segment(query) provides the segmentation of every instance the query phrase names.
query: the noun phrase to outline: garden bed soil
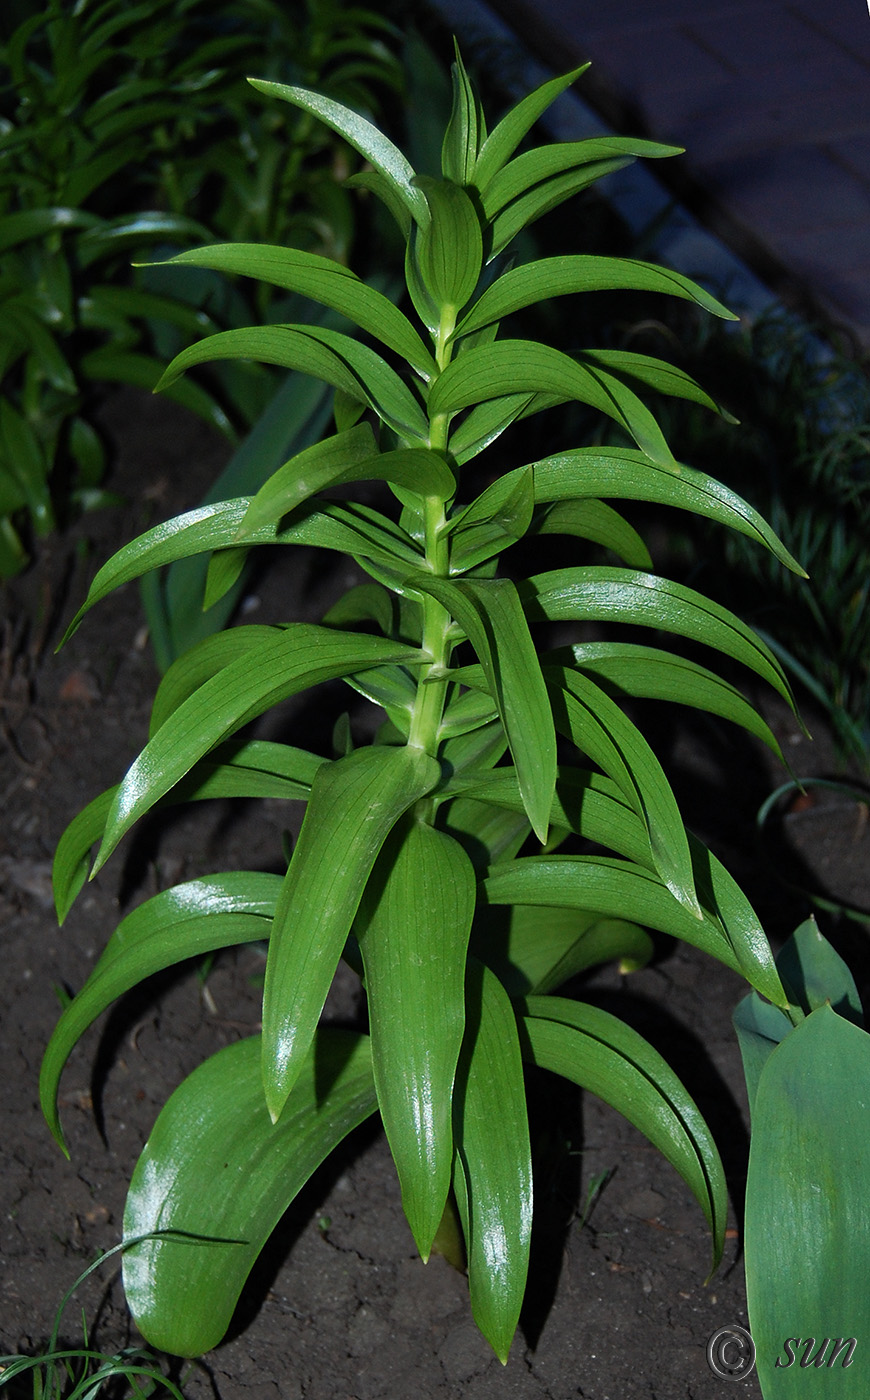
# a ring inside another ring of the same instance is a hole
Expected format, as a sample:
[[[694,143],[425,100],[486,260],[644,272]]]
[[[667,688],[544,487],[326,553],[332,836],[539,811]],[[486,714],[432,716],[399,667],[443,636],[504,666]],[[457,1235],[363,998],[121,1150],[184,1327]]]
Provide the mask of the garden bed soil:
[[[663,1052],[693,1092],[720,1143],[732,1199],[724,1262],[709,1284],[710,1240],[700,1211],[683,1182],[641,1135],[595,1098],[535,1085],[536,1212],[533,1257],[526,1307],[506,1369],[496,1360],[470,1318],[465,1277],[439,1256],[422,1265],[402,1215],[398,1187],[382,1134],[367,1125],[315,1176],[285,1218],[250,1282],[227,1342],[181,1372],[186,1396],[238,1400],[496,1400],[716,1400],[760,1396],[756,1375],[728,1386],[708,1369],[705,1344],[717,1327],[747,1323],[739,1214],[748,1152],[747,1106],[730,1013],[745,989],[739,978],[688,947],[664,945],[651,966],[626,978],[602,968],[574,990],[626,1017]],[[104,425],[120,449],[114,484],[129,504],[88,521],[89,556],[44,552],[37,567],[6,591],[1,773],[0,912],[4,968],[0,1188],[0,1352],[33,1351],[45,1344],[62,1292],[94,1257],[119,1240],[126,1182],[159,1109],[180,1080],[212,1051],[257,1029],[264,958],[254,946],[220,956],[208,970],[187,965],[132,994],[85,1036],[64,1073],[61,1101],[71,1160],[62,1157],[40,1116],[36,1092],[40,1058],[59,1011],[55,988],[78,989],[121,913],[162,886],[222,868],[278,868],[281,828],[300,819],[277,804],[207,804],[147,821],[82,895],[58,932],[50,894],[50,862],[57,838],[88,799],[119,778],[142,744],[156,678],[135,586],[103,603],[58,656],[52,651],[98,562],[147,525],[196,503],[224,459],[226,447],[173,405],[124,392],[107,404]],[[759,803],[783,775],[765,752],[734,729],[681,714],[656,739],[692,827],[739,877],[777,940],[787,935],[808,908],[759,859],[750,828]],[[870,904],[869,839],[859,808],[833,796],[793,813],[784,824],[793,874],[808,864],[830,891]],[[316,619],[350,580],[311,554],[284,559],[255,581],[246,604],[249,620]],[[113,1259],[84,1286],[65,1316],[61,1337],[75,1343],[83,1306],[94,1344],[110,1352],[135,1340]],[[830,773],[835,757],[823,733],[812,749],[783,707],[767,711],[797,772]],[[345,1025],[360,1021],[360,992],[349,972],[330,995],[326,1016]],[[329,689],[307,713],[304,698],[263,722],[270,736],[326,713]],[[844,936],[862,971],[861,929]]]

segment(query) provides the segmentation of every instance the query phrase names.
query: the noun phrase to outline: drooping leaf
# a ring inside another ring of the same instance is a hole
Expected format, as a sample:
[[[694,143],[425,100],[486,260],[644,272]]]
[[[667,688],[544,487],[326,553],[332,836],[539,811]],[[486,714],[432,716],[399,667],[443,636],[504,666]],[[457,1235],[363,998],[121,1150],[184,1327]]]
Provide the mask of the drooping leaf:
[[[454,1134],[457,1148],[454,1184],[467,1246],[471,1306],[475,1321],[500,1360],[505,1365],[519,1316],[527,1278],[532,1212],[532,1170],[523,1071],[515,1014],[507,995],[492,972],[472,959],[467,972],[467,1030],[459,1063],[454,1094]]]
[[[357,750],[316,775],[303,824],[284,883],[274,921],[267,964],[263,1006],[263,1079],[269,1114],[277,1121],[305,1057],[338,961],[376,857],[398,818],[437,784],[441,773],[437,762],[420,749],[375,747]]]
[[[61,1073],[72,1049],[86,1029],[112,1002],[153,974],[182,961],[237,944],[267,939],[281,884],[280,876],[250,871],[236,871],[223,875],[196,879],[161,892],[135,908],[117,926],[83,988],[66,1007],[55,1028],[43,1059],[40,1076],[40,1101],[45,1118],[60,1146],[66,1150],[58,1113],[57,1096]]]
[[[419,659],[419,652],[387,640],[303,624],[291,624],[258,649],[255,656],[245,655],[232,662],[198,688],[158,730],[126,774],[117,791],[92,873],[100,868],[127,830],[211,749],[274,704],[316,683],[385,662]]]
[[[574,536],[594,542],[612,551],[629,567],[642,570],[652,570],[653,562],[647,546],[636,530],[617,512],[600,500],[583,499],[572,501],[556,502],[541,509],[533,519],[530,529],[532,535],[561,534]]]
[[[698,1200],[713,1235],[712,1274],[722,1257],[727,1211],[727,1189],[720,1155],[703,1117],[675,1073],[653,1047],[622,1020],[599,1008],[556,997],[529,997],[522,1025],[530,1058],[537,1064],[569,1079],[611,1104],[641,1131],[675,1167]]]
[[[132,1177],[124,1217],[125,1238],[159,1233],[131,1247],[124,1255],[124,1289],[137,1326],[152,1346],[184,1357],[197,1356],[217,1345],[227,1329],[243,1285],[267,1238],[308,1177],[344,1138],[377,1108],[368,1037],[326,1027],[318,1032],[278,1124],[272,1124],[263,1099],[258,1036],[229,1045],[196,1069],[172,1095],[156,1122]]]
[[[363,961],[378,1104],[402,1188],[403,1206],[420,1253],[426,1260],[444,1211],[451,1180],[453,1153],[451,1110],[454,1077],[465,1024],[465,958],[475,901],[476,881],[471,863],[459,844],[443,832],[415,821],[400,823],[382,849],[364,893],[355,924]]]

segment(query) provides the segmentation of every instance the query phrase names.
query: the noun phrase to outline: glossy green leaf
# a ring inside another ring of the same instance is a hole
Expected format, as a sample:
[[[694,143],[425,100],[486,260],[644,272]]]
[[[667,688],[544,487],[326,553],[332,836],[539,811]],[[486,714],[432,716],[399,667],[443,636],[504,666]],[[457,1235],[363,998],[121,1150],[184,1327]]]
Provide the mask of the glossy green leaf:
[[[454,1090],[454,1135],[457,1147],[454,1183],[467,1246],[470,1297],[474,1320],[502,1363],[506,1365],[526,1286],[532,1218],[532,1169],[522,1063],[515,1013],[507,996],[494,974],[472,959],[467,973],[467,1027]]]
[[[518,310],[552,297],[602,290],[626,289],[661,292],[688,300],[725,319],[739,319],[696,283],[674,271],[637,260],[580,254],[543,259],[507,270],[478,298],[473,307],[456,327],[455,337],[465,336]]]
[[[523,153],[504,166],[489,183],[483,195],[483,209],[490,221],[503,209],[535,187],[559,175],[568,174],[615,160],[633,159],[638,156],[654,158],[679,154],[681,149],[645,140],[614,136],[591,138],[575,142],[558,142]]]
[[[129,769],[116,794],[92,873],[100,868],[127,830],[211,749],[275,703],[317,683],[384,662],[419,659],[419,652],[384,639],[334,631],[307,624],[292,624],[258,648],[255,657],[245,653],[201,685],[164,723]]]
[[[317,326],[270,325],[218,332],[187,348],[174,358],[156,385],[157,391],[169,388],[182,373],[193,366],[218,360],[245,358],[313,375],[356,399],[369,404],[403,437],[428,441],[428,427],[421,408],[410,390],[380,355],[341,332]]]
[[[545,842],[555,780],[556,744],[550,704],[533,643],[524,620],[514,584],[508,580],[473,580],[449,581],[415,574],[414,584],[437,599],[458,621],[477,652],[505,728],[529,819],[540,840]]]
[[[474,168],[474,184],[483,192],[513,154],[523,139],[543,113],[591,65],[587,63],[541,85],[521,99],[501,120],[482,144]]]
[[[475,290],[483,263],[483,243],[479,219],[471,200],[461,187],[450,180],[435,180],[428,177],[417,177],[416,182],[425,194],[430,210],[429,226],[420,232],[416,245],[417,262],[425,288],[440,310],[442,316],[457,314],[467,303]]]
[[[545,393],[554,403],[575,400],[586,403],[610,417],[631,436],[646,455],[662,464],[676,467],[672,455],[653,416],[633,392],[605,370],[593,365],[580,363],[550,346],[519,340],[506,340],[473,349],[451,362],[430,388],[429,414],[450,414],[490,399],[518,393]]]
[[[533,394],[505,394],[493,401],[481,403],[472,408],[450,435],[449,444],[451,455],[460,466],[472,459],[498,438],[502,432],[534,405],[537,397]]]
[[[783,669],[768,646],[734,614],[689,588],[652,574],[614,568],[593,567],[557,570],[530,577],[520,588],[529,621],[606,620],[653,627],[708,645],[749,667],[769,683],[794,708],[791,690]]]
[[[402,1188],[403,1206],[421,1256],[426,1260],[443,1214],[451,1181],[453,1154],[451,1111],[454,1077],[465,1024],[465,960],[476,895],[475,873],[462,847],[447,834],[413,821],[399,824],[382,849],[365,890],[355,924],[363,961],[378,1104]]]
[[[428,208],[424,195],[413,185],[414,171],[402,153],[371,123],[353,111],[322,94],[298,87],[255,79],[249,79],[253,87],[268,96],[277,97],[309,112],[338,133],[391,185],[416,222],[425,228],[428,217]]]
[[[231,628],[204,638],[195,644],[172,664],[163,677],[156,691],[149,721],[148,739],[153,737],[173,713],[203,684],[232,662],[255,653],[263,646],[268,646],[284,630],[272,625],[248,624]]]
[[[40,1100],[44,1116],[61,1147],[65,1148],[58,1112],[57,1097],[61,1073],[71,1051],[85,1030],[111,1003],[151,975],[189,958],[198,957],[232,945],[267,939],[282,882],[280,876],[250,871],[238,871],[189,881],[161,892],[138,906],[118,924],[82,990],[68,1004],[56,1026],[43,1059],[40,1077]]]
[[[471,798],[461,796],[450,801],[445,815],[438,814],[441,827],[461,844],[476,870],[483,870],[493,863],[511,859],[517,855],[531,833],[531,829],[521,801],[517,808],[499,808],[488,803]]]
[[[477,499],[451,526],[451,573],[457,574],[466,572],[515,543],[525,535],[532,521],[534,502],[532,474],[528,469],[520,469],[518,473],[510,473],[510,491],[499,490],[506,478],[500,478]]]
[[[712,1274],[722,1257],[727,1211],[727,1188],[720,1156],[703,1116],[672,1069],[644,1038],[618,1018],[601,1009],[556,997],[529,997],[522,1026],[531,1061],[566,1078],[604,1099],[621,1113],[655,1145],[680,1174],[700,1204],[713,1236]]]
[[[269,1114],[277,1121],[304,1060],[338,962],[375,859],[398,818],[437,784],[441,773],[438,764],[420,749],[373,747],[356,751],[317,774],[275,916],[267,964],[263,1008],[263,1079]]]
[[[684,371],[669,363],[647,355],[629,351],[610,349],[584,350],[578,357],[580,362],[612,372],[624,382],[633,383],[635,387],[648,388],[660,393],[698,403],[719,413],[733,423],[737,421],[701,388],[694,379]]]
[[[863,1263],[867,1245],[866,1185],[870,1168],[870,1036],[825,1004],[815,1010],[772,1051],[760,1074],[753,1113],[744,1226],[747,1301],[760,1381],[768,1400],[791,1400],[797,1388],[813,1400],[836,1393],[851,1400],[863,1400],[870,1380],[870,1357],[862,1345],[870,1330],[870,1302]]]
[[[782,753],[777,739],[763,718],[736,688],[709,670],[677,654],[653,648],[621,643],[592,642],[576,644],[549,655],[548,661],[576,666],[613,696],[630,696],[664,700],[695,707],[737,723],[760,739],[782,760]]]
[[[629,862],[607,857],[554,855],[522,857],[508,864],[494,867],[483,885],[486,901],[496,904],[520,904],[574,908],[635,922],[671,935],[701,949],[738,972],[744,971],[719,920],[705,912],[699,920],[666,889],[655,874]]]
[[[530,184],[505,204],[493,217],[489,262],[503,252],[516,237],[538,219],[580,192],[608,175],[616,173],[632,163],[633,157],[628,154],[589,162],[557,171],[539,182],[535,182],[533,176]],[[501,172],[507,176],[514,161]],[[489,196],[496,182],[486,191]],[[523,171],[523,180],[529,172]]]
[[[264,483],[253,499],[240,529],[247,534],[282,518],[313,494],[330,486],[368,480],[386,481],[395,486],[442,501],[449,499],[455,492],[456,484],[454,476],[443,456],[426,448],[402,449],[380,453],[375,445],[370,426],[366,424],[357,426],[306,449],[286,463]]]
[[[590,447],[560,453],[534,463],[535,499],[538,504],[584,497],[638,499],[688,510],[726,525],[765,546],[789,569],[806,577],[803,569],[784,547],[766,521],[740,496],[704,473],[683,464],[661,464],[632,449]]]
[[[427,378],[435,371],[435,363],[416,331],[400,310],[383,294],[363,281],[347,267],[328,258],[298,249],[244,243],[215,245],[183,252],[154,266],[189,265],[245,275],[307,296],[340,313],[382,342]]]
[[[532,523],[530,533],[535,535],[558,534],[571,535],[591,541],[613,551],[628,567],[652,571],[653,561],[642,538],[626,520],[604,502],[592,499],[556,502],[542,509]]]
[[[550,692],[556,726],[616,782],[646,826],[655,867],[665,885],[688,910],[700,915],[688,842],[676,800],[661,766],[641,733],[610,697],[585,675],[567,669],[546,667],[544,673]]]
[[[168,804],[210,799],[269,797],[284,800],[307,799],[316,771],[327,759],[288,745],[259,740],[229,740],[201,759],[162,801]],[[103,835],[117,790],[117,785],[106,790],[85,807],[66,828],[58,843],[53,864],[52,878],[58,921],[62,923],[87,878],[90,849]]]
[[[124,1217],[125,1238],[172,1230],[184,1238],[158,1235],[132,1247],[124,1254],[124,1289],[137,1326],[152,1346],[182,1356],[195,1357],[217,1345],[230,1323],[241,1289],[268,1236],[313,1171],[356,1126],[377,1109],[368,1037],[326,1027],[318,1032],[278,1124],[273,1125],[263,1101],[259,1036],[228,1045],[194,1071],[174,1093],[162,1111],[140,1157],[130,1185]]]

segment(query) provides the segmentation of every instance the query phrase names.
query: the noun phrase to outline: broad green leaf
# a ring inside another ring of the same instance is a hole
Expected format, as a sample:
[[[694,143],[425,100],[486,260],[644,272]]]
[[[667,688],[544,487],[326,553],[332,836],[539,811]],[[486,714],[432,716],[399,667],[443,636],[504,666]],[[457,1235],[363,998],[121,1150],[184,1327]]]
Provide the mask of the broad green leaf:
[[[492,869],[482,888],[486,901],[493,904],[518,904],[575,908],[638,923],[671,935],[701,949],[738,972],[744,971],[719,920],[705,912],[699,920],[665,888],[656,874],[632,863],[607,857],[554,855],[524,857]]]
[[[578,643],[547,655],[547,662],[575,666],[613,696],[631,696],[665,700],[695,707],[733,721],[758,737],[782,760],[782,753],[777,739],[763,718],[736,688],[709,670],[677,654],[653,648],[623,643]]]
[[[575,909],[550,908],[545,911],[532,906],[515,905],[488,909],[486,919],[477,919],[471,947],[474,954],[494,971],[512,997],[552,992],[579,973],[601,963],[617,960],[623,973],[644,966],[653,955],[654,946],[648,934],[637,925],[624,920],[602,918],[597,914]]]
[[[535,535],[560,534],[576,536],[596,543],[614,552],[628,567],[652,571],[653,561],[642,538],[626,520],[602,501],[591,499],[581,499],[572,501],[555,502],[541,510],[532,523],[529,532]]]
[[[315,777],[303,824],[285,880],[275,917],[267,963],[263,1008],[263,1078],[267,1105],[273,1120],[277,1122],[304,1060],[338,962],[375,859],[398,818],[437,784],[441,773],[437,762],[420,749],[375,747],[359,750],[331,764]]]
[[[397,635],[396,601],[389,591],[379,584],[367,583],[354,586],[343,595],[323,617],[324,624],[345,627],[356,622],[373,621],[384,635],[393,637]]]
[[[819,929],[812,916],[798,927],[777,955],[776,964],[783,986],[793,1007],[798,1007],[806,1015],[827,1004],[831,1005],[837,1014],[863,1028],[863,1016],[860,996],[848,965]]]
[[[142,751],[118,788],[92,874],[100,868],[127,830],[211,749],[275,703],[317,683],[384,662],[419,659],[419,652],[384,639],[336,631],[307,624],[291,624],[257,649],[256,656],[244,654],[201,685],[166,721]]]
[[[579,363],[561,351],[540,343],[518,340],[506,340],[476,348],[454,360],[431,385],[428,405],[430,414],[450,414],[490,399],[521,393],[544,393],[555,403],[574,400],[586,403],[610,417],[631,436],[646,455],[661,464],[676,467],[671,453],[653,416],[633,392],[607,371],[594,365]]]
[[[426,290],[439,308],[442,315],[455,316],[467,303],[475,290],[483,264],[483,243],[479,219],[471,200],[462,188],[450,180],[439,181],[426,177],[417,177],[416,182],[424,192],[430,209],[430,218],[427,229],[421,231],[416,242],[417,263]]]
[[[269,325],[218,332],[188,347],[173,359],[156,386],[157,391],[169,388],[182,373],[193,366],[218,360],[245,358],[313,375],[358,400],[369,404],[402,437],[428,441],[428,425],[418,402],[408,387],[380,355],[341,332],[317,326]]]
[[[124,1289],[137,1326],[152,1346],[182,1356],[197,1356],[217,1345],[230,1323],[241,1289],[266,1240],[302,1186],[345,1136],[377,1109],[368,1037],[326,1027],[318,1032],[278,1124],[272,1124],[263,1099],[258,1036],[229,1045],[196,1069],[173,1094],[159,1116],[133,1174],[124,1215],[125,1238],[172,1230],[131,1247],[124,1255]]]
[[[732,1020],[740,1050],[747,1090],[751,1121],[755,1112],[755,1100],[762,1071],[771,1053],[793,1028],[793,1023],[782,1009],[764,1000],[754,991],[741,999],[734,1011]]]
[[[150,976],[188,958],[199,957],[227,946],[267,939],[281,885],[281,876],[256,872],[238,871],[187,882],[161,892],[138,906],[119,923],[81,991],[69,1002],[56,1026],[44,1056],[40,1076],[40,1100],[47,1123],[62,1148],[66,1151],[56,1102],[62,1069],[80,1036],[111,1003]]]
[[[448,1198],[453,1160],[451,1110],[454,1077],[465,1024],[465,960],[476,895],[475,873],[462,847],[447,834],[413,821],[398,824],[382,849],[365,890],[355,924],[363,961],[378,1104],[402,1188],[403,1207],[422,1258],[427,1259]]]
[[[541,842],[545,841],[555,779],[556,743],[550,704],[533,643],[523,617],[515,586],[508,579],[448,581],[417,573],[412,580],[423,592],[430,593],[456,618],[477,652],[507,735],[529,819]]]
[[[677,900],[701,918],[701,912],[694,886],[693,868],[687,837],[675,798],[661,766],[641,733],[609,696],[583,674],[562,668],[546,667],[543,673],[550,692],[556,726],[616,782],[646,826],[655,867],[662,880]]]
[[[744,1242],[749,1323],[756,1346],[759,1379],[768,1400],[791,1400],[797,1389],[813,1400],[836,1393],[850,1400],[864,1400],[870,1381],[870,1354],[862,1345],[870,1332],[870,1302],[863,1263],[868,1241],[866,1186],[870,1170],[870,1036],[825,1004],[816,1009],[773,1050],[761,1071],[755,1100],[746,1193]],[[803,1368],[796,1379],[792,1364]]]
[[[525,136],[547,108],[591,66],[587,63],[568,73],[555,78],[541,85],[518,102],[502,119],[482,144],[474,169],[474,183],[481,192],[485,192],[490,182],[511,157]]]
[[[240,530],[246,533],[278,521],[315,493],[330,486],[368,480],[384,481],[422,496],[445,501],[455,493],[456,483],[453,473],[442,455],[425,448],[402,449],[381,453],[377,451],[370,426],[365,423],[306,449],[279,468],[254,496]]]
[[[556,997],[529,997],[522,1026],[531,1061],[574,1082],[616,1108],[656,1146],[681,1175],[700,1205],[713,1235],[712,1274],[722,1257],[727,1211],[727,1189],[721,1159],[704,1118],[672,1069],[644,1038],[618,1018],[599,1008]]]
[[[624,382],[636,381],[637,385],[674,397],[679,397],[712,409],[733,423],[737,421],[702,389],[691,376],[668,362],[639,353],[620,350],[605,349],[601,350],[584,350],[577,358],[585,364],[613,372]]]
[[[585,497],[635,499],[686,509],[730,527],[768,548],[788,568],[804,577],[806,573],[784,547],[766,521],[742,498],[711,477],[684,464],[660,464],[634,449],[590,447],[561,453],[533,463],[536,504]]]
[[[439,730],[439,738],[444,739],[468,733],[478,729],[497,716],[497,705],[486,689],[481,667],[483,691],[466,691],[449,702],[444,712]]]
[[[394,351],[427,379],[435,370],[434,360],[410,322],[386,296],[364,282],[348,268],[328,258],[298,249],[241,243],[214,245],[206,248],[189,250],[152,266],[189,265],[245,275],[307,296],[340,313]]]
[[[470,959],[467,976],[467,1027],[454,1089],[454,1136],[457,1150],[454,1183],[467,1246],[470,1297],[474,1320],[502,1363],[506,1365],[526,1286],[532,1217],[532,1169],[521,1054],[514,1009],[496,977],[482,965]]]
[[[535,394],[507,394],[490,402],[484,402],[473,407],[449,437],[450,453],[460,467],[476,456],[499,437],[503,431],[532,407],[536,399]]]
[[[594,567],[557,570],[533,576],[519,586],[529,621],[607,620],[652,627],[706,644],[749,667],[769,683],[794,708],[791,690],[783,669],[768,646],[732,613],[695,591],[652,574],[623,569]]]
[[[381,706],[404,739],[408,738],[413,710],[417,695],[417,685],[411,674],[402,667],[393,665],[371,668],[357,674],[344,677],[345,682],[376,705]]]
[[[263,646],[268,646],[284,629],[272,625],[248,624],[231,628],[204,638],[195,644],[172,664],[163,677],[156,691],[149,721],[148,739],[153,737],[172,714],[203,684],[232,662],[255,653]]]
[[[415,172],[401,152],[371,123],[353,111],[322,94],[298,87],[249,78],[252,86],[266,95],[282,99],[311,113],[344,138],[391,185],[414,219],[422,228],[428,221],[428,207],[424,196],[412,183]]]
[[[481,295],[456,328],[454,339],[472,333],[518,310],[552,297],[602,290],[626,289],[662,292],[688,300],[725,319],[739,319],[696,283],[676,272],[638,260],[591,255],[563,255],[532,262],[506,271]]]
[[[517,855],[531,833],[531,829],[521,801],[516,809],[499,808],[488,803],[462,796],[451,799],[444,816],[439,814],[439,825],[461,844],[476,870],[483,870],[493,863],[511,859]]]

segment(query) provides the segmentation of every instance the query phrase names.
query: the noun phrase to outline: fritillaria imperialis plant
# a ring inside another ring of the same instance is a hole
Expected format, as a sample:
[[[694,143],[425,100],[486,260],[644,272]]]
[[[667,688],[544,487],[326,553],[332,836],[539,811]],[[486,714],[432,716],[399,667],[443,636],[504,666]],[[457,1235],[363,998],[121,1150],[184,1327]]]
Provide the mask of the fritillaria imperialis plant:
[[[205,506],[148,531],[103,566],[73,624],[116,586],[174,560],[209,553],[208,602],[221,597],[254,547],[310,545],[350,556],[366,575],[319,624],[241,625],[200,642],[169,669],[156,694],[148,743],[119,785],[92,801],[61,838],[54,875],[62,918],[89,873],[96,874],[134,823],[160,804],[229,796],[284,798],[307,806],[285,875],[240,871],[196,879],[159,893],[123,918],[83,988],[63,1013],[44,1060],[41,1101],[59,1142],[58,1081],[71,1047],[100,1011],[146,976],[177,962],[251,940],[269,940],[260,1034],[219,1050],[178,1088],[161,1113],[133,1175],[124,1225],[127,1236],[152,1236],[124,1253],[124,1285],[137,1325],[153,1345],[188,1356],[219,1342],[258,1250],[310,1173],[365,1117],[379,1111],[399,1176],[405,1213],[421,1256],[427,1258],[446,1209],[456,1209],[465,1239],[473,1316],[501,1360],[506,1360],[524,1296],[532,1215],[532,1166],[523,1065],[539,1065],[600,1095],[637,1124],[683,1176],[710,1223],[714,1265],[722,1250],[727,1195],[720,1159],[700,1112],[661,1055],[611,1013],[552,993],[578,971],[611,958],[636,966],[650,956],[650,928],[689,942],[743,975],[771,1004],[788,1005],[765,936],[749,903],[718,861],[686,831],[664,771],[619,700],[650,696],[696,706],[744,726],[777,748],[769,729],[731,683],[674,651],[601,637],[600,624],[638,624],[689,639],[748,667],[788,699],[789,688],[776,658],[736,616],[655,573],[644,541],[607,500],[664,502],[738,530],[797,569],[766,523],[724,485],[675,460],[642,394],[649,389],[715,406],[691,377],[660,360],[608,348],[568,355],[548,345],[499,335],[500,320],[542,299],[603,289],[645,289],[693,300],[717,316],[729,313],[687,278],[642,262],[573,254],[511,266],[511,242],[539,216],[636,156],[666,157],[672,148],[617,136],[518,150],[540,114],[583,70],[550,81],[520,101],[490,132],[459,58],[439,178],[417,175],[394,144],[358,114],[312,91],[256,80],[266,97],[295,104],[345,136],[371,167],[354,181],[385,202],[406,238],[407,314],[341,265],[293,248],[227,244],[180,254],[172,263],[258,277],[343,313],[367,340],[315,325],[269,325],[214,334],[177,355],[162,383],[203,362],[242,356],[307,373],[335,387],[336,434],[285,463],[254,496]],[[338,677],[385,712],[373,742],[324,755],[243,735],[248,723],[288,697]],[[576,400],[611,419],[620,445],[570,449],[499,473],[500,438],[516,421]],[[360,973],[368,1003],[369,1033],[317,1026],[340,958]],[[573,539],[577,562],[522,578],[509,575],[511,546],[554,534]],[[598,638],[544,650],[551,622],[596,623]],[[384,482],[384,509],[336,498],[337,485]],[[479,458],[492,483],[471,499],[462,479]],[[559,848],[581,836],[583,855]]]

